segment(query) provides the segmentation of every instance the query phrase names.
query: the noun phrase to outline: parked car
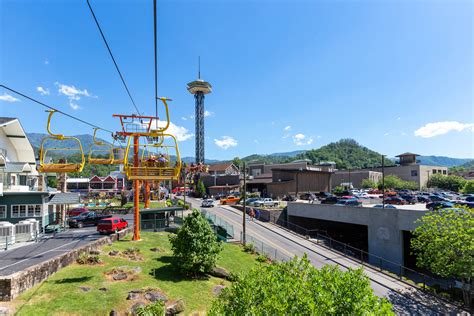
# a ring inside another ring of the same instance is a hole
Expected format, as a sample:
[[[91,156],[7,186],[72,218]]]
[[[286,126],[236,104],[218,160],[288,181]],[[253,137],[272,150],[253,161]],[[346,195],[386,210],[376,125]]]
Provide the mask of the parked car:
[[[111,233],[116,233],[128,227],[128,223],[125,219],[117,217],[109,217],[111,218],[106,218],[102,219],[98,222],[97,229],[97,230],[100,234]]]
[[[434,202],[431,202],[426,204],[426,208],[432,211],[437,209],[448,208],[454,207],[454,203],[442,201],[438,201]]]
[[[67,216],[71,217],[80,215],[82,213],[90,211],[86,208],[84,207],[80,207],[82,208],[74,208],[66,212]]]
[[[465,198],[465,201],[468,202],[474,202],[474,196],[469,196]]]
[[[334,195],[330,194],[332,193],[326,192],[320,192],[316,194],[315,194],[317,198],[321,200],[327,198]]]
[[[73,228],[78,227],[76,228],[81,228],[85,226],[96,226],[100,220],[104,219],[105,218],[109,218],[113,215],[99,215],[95,212],[90,211],[88,212],[84,212],[77,216],[71,217],[70,217],[68,221],[69,227]]]
[[[403,199],[399,197],[390,197],[385,199],[385,203],[387,204],[404,205],[408,203]]]
[[[291,195],[285,195],[282,199],[282,201],[296,201],[296,197],[295,197]]]
[[[417,200],[414,196],[407,194],[400,194],[400,197],[404,199],[408,204],[414,204],[418,201]]]
[[[466,206],[470,208],[474,208],[474,202],[470,202],[458,201],[460,202],[456,202],[455,205],[459,205]]]
[[[416,197],[418,202],[423,203],[429,203],[430,201],[430,200],[427,196],[423,195],[417,195]]]
[[[262,198],[264,199],[259,199],[249,204],[249,205],[257,207],[277,207],[279,204],[279,202],[274,200],[270,198]]]
[[[48,233],[56,233],[61,231],[61,225],[57,224],[50,224],[45,227],[45,231],[43,232]]]
[[[214,207],[214,200],[210,199],[204,199],[202,202],[201,207]]]
[[[321,203],[322,204],[336,204],[340,198],[336,196],[332,196],[322,200]]]
[[[307,192],[309,193],[304,193],[300,194],[299,199],[302,200],[316,200],[317,198],[315,194],[313,193],[311,193]]]
[[[391,209],[395,209],[397,208],[393,205],[389,204],[382,205],[384,204],[377,204],[372,207],[374,208],[384,208]]]
[[[338,202],[333,205],[342,206],[361,206],[362,204],[362,202],[361,201],[354,198],[355,199],[341,199],[337,201]]]
[[[429,196],[430,201],[435,202],[449,202],[449,200],[436,194],[433,194]]]

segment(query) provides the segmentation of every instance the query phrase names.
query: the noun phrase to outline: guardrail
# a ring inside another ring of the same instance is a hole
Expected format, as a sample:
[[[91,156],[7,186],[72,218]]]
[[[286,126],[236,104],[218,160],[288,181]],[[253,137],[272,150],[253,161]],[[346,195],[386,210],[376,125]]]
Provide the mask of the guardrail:
[[[455,292],[460,290],[456,288],[456,280],[453,278],[440,278],[412,269],[370,253],[361,249],[357,248],[331,238],[326,231],[315,229],[310,230],[290,222],[282,220],[274,220],[272,223],[280,227],[285,228],[307,239],[316,244],[338,253],[350,259],[357,261],[361,264],[374,269],[389,276],[398,278],[400,281],[417,286],[425,290],[430,290],[430,293],[434,294],[443,299],[447,297],[437,295],[443,289],[450,299],[462,299]],[[283,221],[283,225],[279,224]]]
[[[245,237],[246,245],[252,244],[256,252],[261,255],[265,256],[272,261],[287,262],[291,260],[292,258],[275,248],[270,246],[257,238],[247,233],[246,232]],[[243,231],[240,235],[240,240],[243,241]]]
[[[229,239],[233,239],[234,237],[234,230],[233,225],[230,224],[226,221],[214,214],[209,213],[205,210],[201,210],[201,214],[206,218],[213,227],[214,231],[219,239],[225,241]]]

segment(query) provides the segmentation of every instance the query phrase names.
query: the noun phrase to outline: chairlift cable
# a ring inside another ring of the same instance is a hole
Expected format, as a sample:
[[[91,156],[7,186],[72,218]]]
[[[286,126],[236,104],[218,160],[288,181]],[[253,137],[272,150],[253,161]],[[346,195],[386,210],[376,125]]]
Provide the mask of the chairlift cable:
[[[113,134],[115,132],[113,132],[109,130],[98,126],[92,123],[85,121],[84,120],[55,108],[48,105],[44,103],[26,95],[18,91],[8,87],[4,85],[0,85],[0,87],[10,91],[11,92],[16,94],[36,103],[45,107],[51,110],[53,110],[66,116],[85,124],[90,126],[94,128],[97,128],[101,130],[109,132]]]
[[[100,33],[112,60],[119,75],[128,95],[130,99],[138,114],[140,116],[140,112],[131,94],[123,76],[114,57],[110,47],[107,41],[98,21],[89,1],[90,0],[86,0],[91,13]]]
[[[157,0],[153,0],[154,8],[153,6],[154,20],[154,66],[155,88],[155,115],[156,129],[158,129],[158,77],[158,73],[157,52],[157,16],[156,12],[157,8]]]

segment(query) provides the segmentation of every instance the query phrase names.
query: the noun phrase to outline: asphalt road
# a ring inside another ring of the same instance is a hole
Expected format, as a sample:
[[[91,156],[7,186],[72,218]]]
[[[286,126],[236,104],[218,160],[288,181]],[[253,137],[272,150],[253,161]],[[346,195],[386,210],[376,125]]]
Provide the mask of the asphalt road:
[[[71,229],[65,232],[58,233],[53,237],[52,233],[44,236],[46,237],[35,243],[30,243],[24,246],[5,251],[0,252],[0,276],[6,276],[22,270],[70,251],[88,244],[105,236],[99,234],[96,230],[96,226],[77,229]],[[124,216],[119,216],[128,220],[130,227],[133,223],[132,215],[129,214]]]
[[[455,315],[463,312],[463,310],[442,300],[440,300],[398,280],[381,273],[376,270],[364,266],[364,270],[371,282],[371,285],[376,295],[387,298],[393,304],[395,311],[399,314],[422,315]],[[306,253],[309,259],[315,267],[319,268],[327,264],[334,264],[338,265],[343,269],[361,267],[360,263],[340,255],[316,244],[288,231],[268,223],[246,221],[246,228],[247,233],[289,257],[297,256],[300,257]],[[213,208],[205,208],[209,212],[215,214],[226,221],[233,226],[235,239],[240,240],[240,236],[242,228],[242,213],[228,206],[216,206]],[[195,199],[188,199],[194,207],[200,208],[200,201]]]

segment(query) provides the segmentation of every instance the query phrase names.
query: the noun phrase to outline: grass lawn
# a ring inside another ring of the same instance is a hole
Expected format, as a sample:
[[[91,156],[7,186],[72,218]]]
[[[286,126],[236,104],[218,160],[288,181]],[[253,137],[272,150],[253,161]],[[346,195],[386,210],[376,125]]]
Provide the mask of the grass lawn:
[[[161,208],[166,207],[166,203],[162,201],[150,201],[150,208]],[[131,207],[135,206],[133,202],[129,202],[124,205],[124,208]],[[139,208],[142,209],[144,208],[144,204],[143,202],[139,202]]]
[[[12,302],[12,306],[16,307],[16,315],[108,315],[112,309],[123,313],[137,301],[126,300],[127,295],[130,290],[146,288],[157,288],[164,292],[170,299],[183,299],[186,305],[185,315],[197,312],[203,314],[207,311],[214,297],[212,290],[215,285],[230,283],[214,277],[199,280],[186,278],[175,272],[172,265],[170,245],[168,238],[169,233],[142,233],[142,241],[135,242],[125,239],[103,247],[101,257],[103,264],[99,265],[83,265],[73,264],[61,270],[42,283],[24,293]],[[241,246],[230,244],[224,244],[224,248],[217,265],[235,273],[243,273],[257,264],[254,256],[243,252]],[[137,279],[132,281],[110,281],[105,277],[104,272],[120,266],[140,267],[142,271],[138,275]],[[144,257],[143,261],[130,261],[125,258],[108,256],[109,251],[114,250],[122,251],[130,247],[137,247]],[[92,288],[89,292],[82,291],[78,286],[84,286]],[[149,250],[154,247],[160,248],[162,252],[153,252]],[[98,289],[103,287],[107,288],[106,293]]]

